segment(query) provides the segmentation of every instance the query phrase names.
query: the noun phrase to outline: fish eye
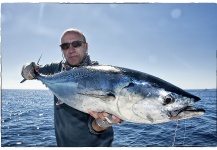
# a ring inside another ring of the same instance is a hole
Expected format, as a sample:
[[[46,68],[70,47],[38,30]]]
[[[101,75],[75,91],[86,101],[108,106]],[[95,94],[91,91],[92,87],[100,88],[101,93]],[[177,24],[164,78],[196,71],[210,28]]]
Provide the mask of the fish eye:
[[[169,104],[174,103],[175,99],[170,95],[167,95],[164,99],[163,105],[165,105]]]

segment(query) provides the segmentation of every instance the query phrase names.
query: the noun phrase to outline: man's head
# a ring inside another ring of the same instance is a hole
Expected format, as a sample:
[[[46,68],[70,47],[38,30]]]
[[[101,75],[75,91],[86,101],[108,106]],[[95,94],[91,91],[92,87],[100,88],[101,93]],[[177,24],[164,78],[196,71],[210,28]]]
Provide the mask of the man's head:
[[[69,29],[65,31],[61,37],[61,43],[60,47],[61,47],[63,54],[67,62],[71,65],[75,66],[79,64],[86,58],[88,51],[88,44],[86,43],[86,39],[83,33],[78,30],[74,29]]]

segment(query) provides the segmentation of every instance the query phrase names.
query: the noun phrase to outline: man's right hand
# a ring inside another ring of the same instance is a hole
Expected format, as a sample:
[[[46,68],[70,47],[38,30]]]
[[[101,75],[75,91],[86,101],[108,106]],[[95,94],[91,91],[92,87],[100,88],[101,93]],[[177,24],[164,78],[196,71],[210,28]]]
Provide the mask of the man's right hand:
[[[35,72],[38,72],[39,66],[36,65],[35,62],[30,62],[32,63],[25,63],[27,64],[23,65],[22,69],[21,74],[22,75],[24,79],[29,80],[31,80],[35,78],[36,76]]]

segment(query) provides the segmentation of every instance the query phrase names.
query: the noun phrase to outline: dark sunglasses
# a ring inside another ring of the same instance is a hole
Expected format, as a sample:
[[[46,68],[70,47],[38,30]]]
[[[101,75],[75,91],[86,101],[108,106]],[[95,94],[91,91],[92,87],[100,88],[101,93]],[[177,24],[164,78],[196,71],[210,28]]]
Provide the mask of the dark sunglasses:
[[[83,41],[73,41],[72,43],[62,43],[60,46],[62,50],[67,50],[70,46],[70,44],[75,48],[77,48],[81,46],[83,42],[84,43],[87,43]]]

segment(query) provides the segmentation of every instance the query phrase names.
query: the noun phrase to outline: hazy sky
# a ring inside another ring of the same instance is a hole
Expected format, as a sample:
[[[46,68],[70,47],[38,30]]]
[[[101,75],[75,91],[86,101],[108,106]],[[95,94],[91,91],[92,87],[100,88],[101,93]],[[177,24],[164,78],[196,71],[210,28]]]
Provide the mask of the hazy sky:
[[[62,55],[59,47],[61,34],[68,28],[77,28],[85,33],[89,45],[89,53],[92,60],[96,60],[100,63],[130,68],[154,75],[184,89],[191,89],[212,88],[216,88],[216,61],[217,39],[217,4],[198,4],[194,3],[190,4],[121,4],[70,4],[48,3],[33,4],[27,3],[3,3],[1,6],[1,34],[2,84],[2,88],[25,89],[45,89],[45,86],[37,80],[20,83],[22,79],[21,72],[22,65],[28,62],[37,61],[41,54],[43,53],[40,63],[41,65],[62,60]]]

